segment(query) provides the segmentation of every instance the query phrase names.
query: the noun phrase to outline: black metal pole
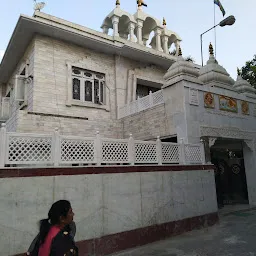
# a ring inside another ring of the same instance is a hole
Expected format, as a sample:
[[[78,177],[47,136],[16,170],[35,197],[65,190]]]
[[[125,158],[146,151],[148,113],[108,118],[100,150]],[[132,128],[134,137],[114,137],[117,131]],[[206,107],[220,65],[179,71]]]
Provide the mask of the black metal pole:
[[[203,62],[203,45],[202,36],[206,33],[218,26],[220,25],[218,24],[214,26],[206,31],[200,35],[201,49],[201,53],[202,67],[204,63]]]
[[[202,38],[202,34],[200,35],[201,47],[201,55],[202,67],[203,65],[203,45]]]

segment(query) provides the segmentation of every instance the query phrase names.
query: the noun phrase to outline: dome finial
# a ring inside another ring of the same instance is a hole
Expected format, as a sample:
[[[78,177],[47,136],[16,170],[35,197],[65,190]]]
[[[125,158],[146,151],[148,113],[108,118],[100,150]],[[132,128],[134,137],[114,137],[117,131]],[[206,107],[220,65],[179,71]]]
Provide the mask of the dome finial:
[[[116,6],[120,6],[120,0],[116,0]]]
[[[240,76],[241,74],[241,72],[239,68],[237,66],[237,75]]]
[[[182,51],[180,46],[179,45],[178,56],[182,56]]]
[[[209,51],[210,55],[214,55],[214,50],[212,44],[210,43],[209,47]]]
[[[165,18],[163,18],[163,26],[166,26],[167,24]]]

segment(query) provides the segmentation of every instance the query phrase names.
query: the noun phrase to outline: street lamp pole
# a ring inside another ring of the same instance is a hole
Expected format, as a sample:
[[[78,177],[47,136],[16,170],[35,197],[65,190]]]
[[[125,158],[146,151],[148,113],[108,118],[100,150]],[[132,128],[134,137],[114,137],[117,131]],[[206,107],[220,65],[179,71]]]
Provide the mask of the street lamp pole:
[[[204,63],[203,62],[203,43],[202,36],[205,34],[218,26],[219,26],[223,27],[228,25],[229,26],[233,25],[234,24],[236,20],[234,16],[232,15],[223,20],[218,24],[209,29],[200,35],[201,49],[201,53],[202,67]]]

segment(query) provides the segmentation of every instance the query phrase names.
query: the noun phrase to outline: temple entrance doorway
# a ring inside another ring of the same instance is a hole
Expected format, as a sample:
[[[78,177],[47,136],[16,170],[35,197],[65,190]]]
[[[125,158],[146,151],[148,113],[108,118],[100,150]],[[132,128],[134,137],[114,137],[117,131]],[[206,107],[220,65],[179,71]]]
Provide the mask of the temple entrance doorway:
[[[219,207],[224,205],[245,204],[249,204],[248,198],[248,194],[246,176],[245,168],[244,164],[243,147],[241,140],[217,139],[215,143],[211,148],[211,161],[215,166],[215,174],[216,186],[217,198]]]

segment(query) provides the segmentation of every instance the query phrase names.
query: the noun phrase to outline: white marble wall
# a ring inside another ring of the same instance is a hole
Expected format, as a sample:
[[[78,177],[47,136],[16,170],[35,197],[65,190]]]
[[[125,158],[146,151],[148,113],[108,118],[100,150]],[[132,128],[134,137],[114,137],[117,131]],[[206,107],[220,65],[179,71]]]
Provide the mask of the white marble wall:
[[[44,177],[0,179],[0,203],[1,207],[0,214],[0,247],[1,255],[11,255],[24,252],[37,232],[37,220],[46,217],[50,206],[54,201],[61,199],[67,199],[71,201],[75,214],[75,220],[77,224],[77,241],[99,237],[148,226],[216,212],[217,210],[214,177],[213,171],[188,171],[184,172],[127,173],[117,174]]]
[[[189,102],[189,88],[187,87],[184,88],[185,100],[186,122],[187,132],[187,138],[190,143],[199,143],[201,134],[200,131],[200,126],[214,127],[221,128],[226,127],[231,129],[236,128],[242,131],[255,132],[256,136],[256,117],[253,112],[254,108],[256,104],[256,99],[251,99],[247,98],[243,95],[226,89],[219,88],[215,89],[207,88],[203,86],[195,87],[192,83],[187,82],[187,85],[199,89],[198,93],[199,97],[199,106],[191,105]],[[238,113],[233,113],[225,111],[219,109],[219,103],[218,95],[226,95],[227,96],[232,97],[237,100],[238,109]],[[215,97],[215,109],[208,109],[204,107],[204,91],[211,91],[216,94]],[[243,115],[241,108],[241,101],[240,99],[248,101],[250,110],[250,115]]]
[[[163,76],[166,70],[161,69],[118,56],[107,55],[87,49],[49,38],[37,35],[21,60],[30,61],[29,72],[34,78],[28,89],[28,107],[21,110],[15,110],[15,114],[8,122],[9,130],[23,132],[48,132],[53,130],[57,127],[65,134],[79,134],[83,136],[87,136],[93,133],[98,129],[104,137],[111,137],[120,138],[123,132],[120,128],[122,124],[116,120],[116,114],[117,106],[123,105],[130,101],[134,100],[136,89],[136,84],[137,78],[161,84],[163,83]],[[68,105],[68,78],[70,75],[67,68],[67,62],[74,64],[77,63],[82,66],[86,66],[90,70],[99,72],[100,71],[106,75],[106,84],[110,90],[106,89],[107,97],[106,101],[108,105],[107,109],[104,109],[74,105]],[[88,122],[69,118],[37,116],[30,115],[28,112],[69,116],[75,117],[88,118]],[[16,69],[13,75],[17,73]]]
[[[186,143],[199,143],[202,136],[219,137],[231,139],[239,139],[246,142],[244,145],[244,156],[247,180],[249,199],[250,205],[256,205],[256,187],[253,181],[255,180],[256,146],[256,116],[254,111],[256,104],[256,98],[246,96],[246,95],[238,93],[231,87],[228,89],[213,87],[207,85],[203,85],[190,82],[184,80],[163,89],[165,100],[165,109],[168,121],[174,126],[177,133],[178,139],[183,138]],[[233,113],[225,111],[219,109],[219,95],[223,95],[231,97],[237,100],[238,113]],[[213,92],[215,99],[215,109],[204,108],[204,92]],[[196,105],[190,103],[190,89],[194,89],[198,90],[198,104]],[[241,102],[242,100],[249,102],[249,109],[250,115],[243,115],[241,108]],[[202,134],[202,130],[206,127],[210,134]]]

